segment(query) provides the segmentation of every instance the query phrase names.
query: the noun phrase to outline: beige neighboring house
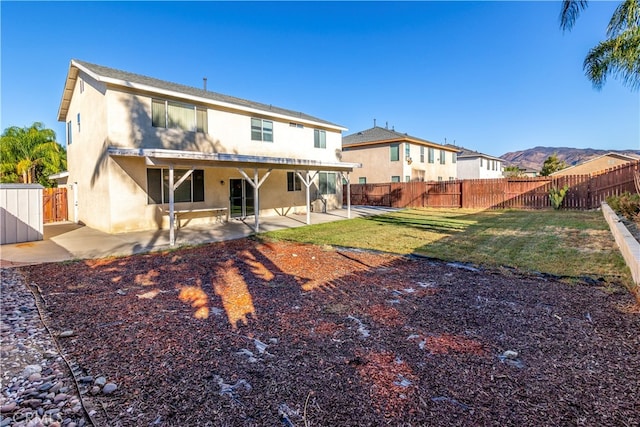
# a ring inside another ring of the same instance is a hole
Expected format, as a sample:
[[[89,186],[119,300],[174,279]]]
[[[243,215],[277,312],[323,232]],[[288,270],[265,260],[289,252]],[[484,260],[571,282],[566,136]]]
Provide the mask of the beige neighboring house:
[[[457,178],[457,170],[456,166],[458,149],[442,145],[385,128],[376,126],[372,128],[343,137],[342,142],[342,160],[361,163],[363,167],[354,173],[353,183],[374,183],[453,180]]]
[[[68,165],[67,185],[72,187],[76,208],[72,219],[108,233],[170,228],[173,236],[174,221],[184,218],[192,223],[217,221],[222,219],[254,217],[257,229],[259,215],[284,215],[342,208],[342,180],[359,165],[340,161],[342,126],[306,114],[72,59],[68,72],[58,115],[58,120],[66,122]]]
[[[618,166],[631,162],[639,160],[639,157],[611,152],[606,154],[596,157],[575,165],[566,168],[551,174],[551,176],[556,176],[577,175],[597,173]]]
[[[458,150],[457,161],[457,179],[486,179],[503,178],[504,160],[498,157],[493,156],[478,152],[465,148],[453,145],[446,145],[449,147]]]

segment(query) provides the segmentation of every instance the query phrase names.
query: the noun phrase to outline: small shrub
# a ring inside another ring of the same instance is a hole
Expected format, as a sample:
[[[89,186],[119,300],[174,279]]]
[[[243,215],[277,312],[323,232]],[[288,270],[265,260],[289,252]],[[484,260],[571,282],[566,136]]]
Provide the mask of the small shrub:
[[[618,196],[611,196],[606,198],[607,204],[617,213],[630,220],[636,220],[640,212],[640,194],[633,194],[626,192]]]
[[[559,189],[555,187],[550,188],[549,193],[550,200],[552,205],[554,209],[558,210],[560,207],[564,198],[565,198],[567,191],[568,193],[569,186],[565,185],[563,188]]]

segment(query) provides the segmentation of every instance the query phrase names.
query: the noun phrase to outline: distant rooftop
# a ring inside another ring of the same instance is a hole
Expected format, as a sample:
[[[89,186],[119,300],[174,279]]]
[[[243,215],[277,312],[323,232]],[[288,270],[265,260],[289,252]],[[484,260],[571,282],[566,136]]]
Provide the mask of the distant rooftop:
[[[451,148],[434,142],[412,136],[406,133],[397,132],[393,129],[384,128],[378,126],[349,135],[345,136],[342,138],[343,148],[351,146],[366,145],[370,145],[378,143],[397,142],[411,142],[439,148],[451,150]]]
[[[493,160],[504,162],[505,160],[501,158],[486,154],[469,149],[463,147],[450,144],[447,144],[447,146],[458,150],[458,159],[470,158],[474,158],[481,157]]]

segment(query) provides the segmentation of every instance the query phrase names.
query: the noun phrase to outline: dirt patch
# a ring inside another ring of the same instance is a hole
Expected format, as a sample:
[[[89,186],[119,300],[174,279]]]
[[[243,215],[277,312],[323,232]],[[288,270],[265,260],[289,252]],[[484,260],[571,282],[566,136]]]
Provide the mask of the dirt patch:
[[[177,251],[95,261],[23,267],[27,279],[40,286],[52,328],[57,332],[73,329],[75,336],[59,341],[68,357],[88,375],[107,377],[119,386],[111,395],[86,396],[102,425],[230,426],[513,425],[638,425],[640,421],[640,314],[632,306],[632,297],[614,284],[607,289],[585,285],[568,285],[548,279],[469,269],[421,258],[285,243],[263,243],[245,239]]]

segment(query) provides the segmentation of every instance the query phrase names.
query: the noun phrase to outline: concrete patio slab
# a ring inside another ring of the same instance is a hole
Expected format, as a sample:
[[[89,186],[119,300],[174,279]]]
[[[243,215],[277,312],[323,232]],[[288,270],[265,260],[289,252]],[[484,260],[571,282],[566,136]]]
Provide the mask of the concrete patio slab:
[[[82,259],[102,258],[112,256],[122,256],[153,251],[171,249],[169,242],[169,230],[156,230],[114,234],[109,234],[84,226],[72,223],[59,223],[44,225],[44,240],[40,241],[6,245],[0,246],[0,267],[7,267]],[[222,224],[206,225],[191,225],[177,229],[175,248],[188,245],[192,245],[243,238],[254,234],[253,217],[243,221],[234,219]],[[298,215],[267,217],[260,217],[260,232],[264,232],[296,227],[306,226],[306,215]],[[311,213],[311,224],[317,224],[347,219],[347,209],[341,209],[322,213]],[[377,215],[398,210],[393,208],[357,206],[351,208],[351,218]]]

